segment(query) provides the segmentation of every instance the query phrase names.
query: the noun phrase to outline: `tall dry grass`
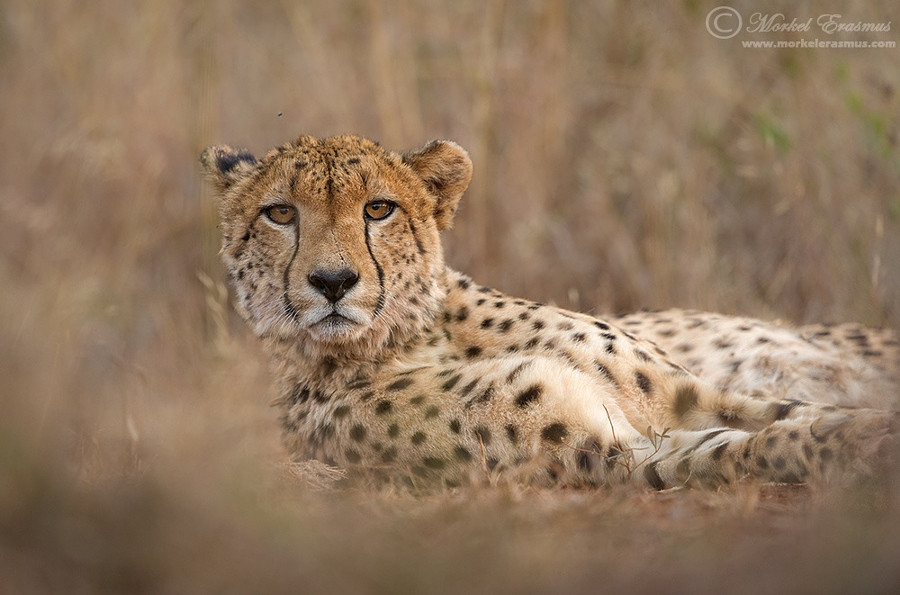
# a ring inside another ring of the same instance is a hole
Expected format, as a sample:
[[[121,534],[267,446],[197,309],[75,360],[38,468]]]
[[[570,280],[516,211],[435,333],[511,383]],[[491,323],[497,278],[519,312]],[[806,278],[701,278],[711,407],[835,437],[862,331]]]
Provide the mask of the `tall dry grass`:
[[[470,149],[477,171],[454,228],[444,239],[450,264],[511,293],[596,312],[677,305],[793,320],[851,320],[900,327],[900,160],[898,156],[900,50],[753,50],[708,36],[703,21],[716,2],[481,1],[152,2],[140,3],[8,0],[0,6],[0,284],[0,592],[185,591],[349,592],[635,590],[886,592],[900,584],[896,488],[823,497],[750,486],[722,494],[488,490],[426,496],[348,491],[319,495],[284,468],[261,355],[229,308],[219,266],[214,205],[195,164],[201,147],[225,141],[260,151],[298,135],[357,132],[401,150],[437,137],[454,139]],[[745,15],[758,9],[803,17],[838,11],[852,21],[899,21],[896,7],[858,2],[733,2]],[[895,32],[863,37],[897,41]]]

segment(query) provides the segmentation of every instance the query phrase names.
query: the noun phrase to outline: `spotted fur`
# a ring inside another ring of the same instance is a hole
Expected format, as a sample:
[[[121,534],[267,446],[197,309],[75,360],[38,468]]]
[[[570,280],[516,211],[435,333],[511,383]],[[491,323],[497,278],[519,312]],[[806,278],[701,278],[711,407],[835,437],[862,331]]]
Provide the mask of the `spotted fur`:
[[[402,155],[355,136],[326,139],[302,137],[257,159],[248,152],[223,146],[206,149],[201,159],[220,196],[222,258],[235,291],[237,306],[270,355],[279,390],[285,443],[296,458],[314,457],[364,474],[454,485],[484,473],[537,484],[600,485],[632,481],[658,488],[686,485],[714,486],[748,476],[770,481],[801,482],[857,471],[872,473],[893,438],[893,413],[875,409],[848,409],[844,405],[888,405],[897,394],[898,346],[892,333],[851,327],[793,329],[744,319],[677,311],[604,320],[502,294],[444,266],[438,232],[449,226],[473,170],[467,153],[455,143],[439,141]]]

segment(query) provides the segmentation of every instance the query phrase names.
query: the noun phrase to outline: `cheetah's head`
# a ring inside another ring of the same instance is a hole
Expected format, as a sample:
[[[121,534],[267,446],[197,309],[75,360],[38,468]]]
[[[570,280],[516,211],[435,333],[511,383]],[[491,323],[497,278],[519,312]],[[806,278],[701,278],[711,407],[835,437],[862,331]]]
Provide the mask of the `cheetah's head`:
[[[354,136],[319,139],[304,136],[257,159],[247,151],[224,146],[209,147],[200,160],[219,193],[222,237],[221,255],[236,292],[239,310],[258,336],[297,340],[309,355],[369,354],[390,345],[410,340],[435,314],[443,297],[443,256],[438,233],[451,224],[457,205],[471,178],[472,164],[465,150],[449,141],[435,141],[422,148],[402,155],[385,150],[379,144]]]

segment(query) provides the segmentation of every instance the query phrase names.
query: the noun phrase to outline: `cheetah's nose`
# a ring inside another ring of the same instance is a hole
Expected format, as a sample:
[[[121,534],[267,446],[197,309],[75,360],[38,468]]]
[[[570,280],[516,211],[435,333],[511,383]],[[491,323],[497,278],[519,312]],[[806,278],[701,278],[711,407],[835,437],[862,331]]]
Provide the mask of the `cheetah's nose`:
[[[308,276],[309,283],[327,299],[332,304],[340,300],[345,294],[349,290],[357,283],[359,276],[356,272],[347,268],[335,271],[321,270],[316,270]]]

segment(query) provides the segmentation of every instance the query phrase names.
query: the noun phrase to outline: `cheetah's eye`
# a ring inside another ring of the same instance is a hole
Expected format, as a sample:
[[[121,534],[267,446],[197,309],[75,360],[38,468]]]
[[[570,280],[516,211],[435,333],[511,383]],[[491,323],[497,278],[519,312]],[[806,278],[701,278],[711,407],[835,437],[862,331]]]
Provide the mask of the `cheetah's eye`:
[[[296,211],[293,206],[280,204],[268,207],[269,208],[264,209],[264,213],[269,220],[279,225],[287,225],[292,223],[296,216]]]
[[[394,210],[396,206],[395,203],[384,200],[375,200],[366,204],[364,210],[365,217],[371,220],[381,220],[387,218]]]

